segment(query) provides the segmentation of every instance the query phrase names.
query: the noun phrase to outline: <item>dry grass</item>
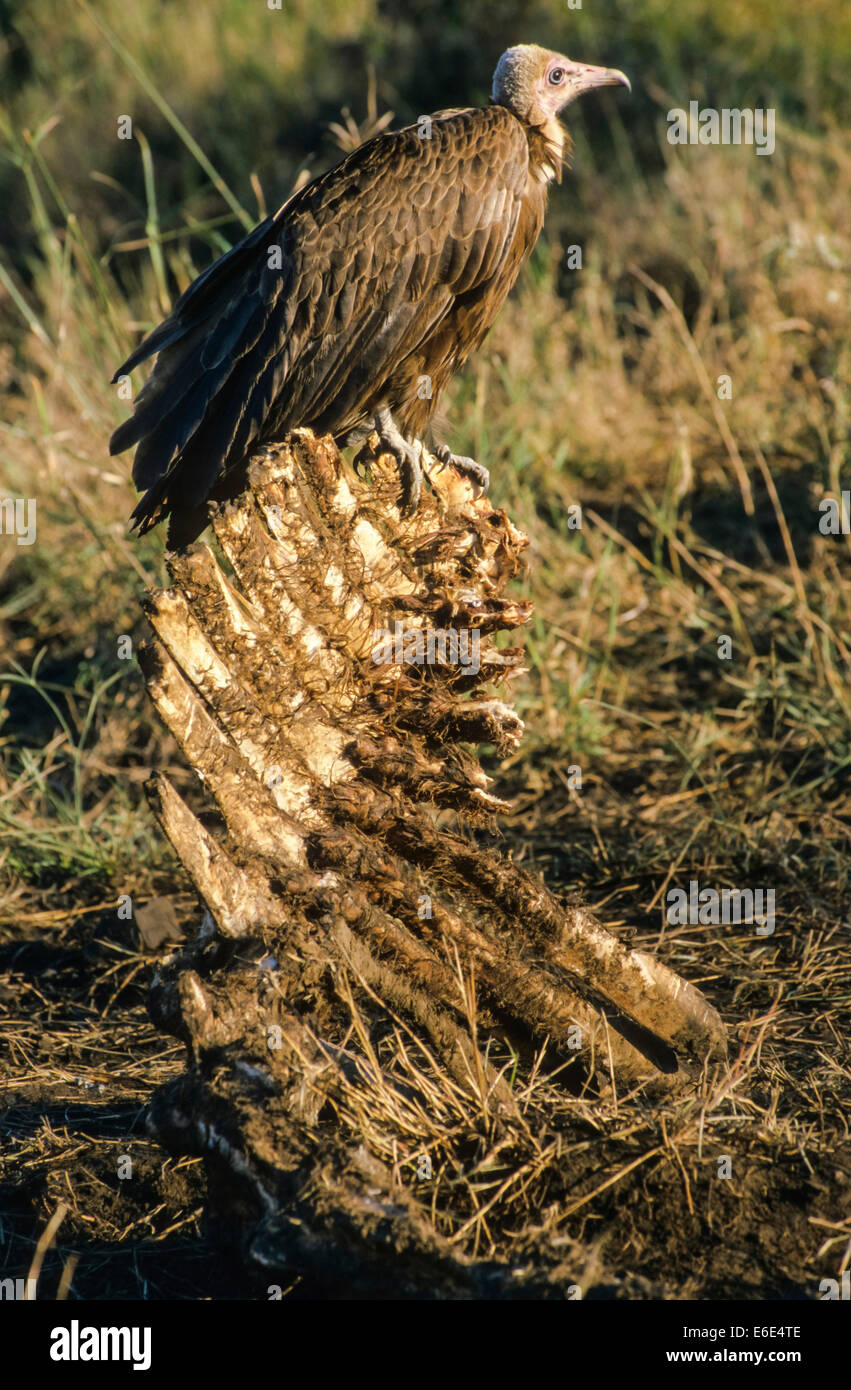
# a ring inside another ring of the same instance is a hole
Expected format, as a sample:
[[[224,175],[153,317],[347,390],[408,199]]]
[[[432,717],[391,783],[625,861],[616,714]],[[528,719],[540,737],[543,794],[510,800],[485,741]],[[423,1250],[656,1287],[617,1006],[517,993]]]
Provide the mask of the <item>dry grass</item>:
[[[347,1052],[357,1068],[334,1078],[334,1106],[347,1132],[412,1186],[419,1155],[431,1155],[433,1228],[464,1253],[625,1297],[817,1296],[818,1282],[851,1266],[848,863],[851,808],[849,537],[820,535],[818,502],[849,484],[848,206],[851,172],[845,135],[781,127],[778,154],[659,148],[657,166],[620,179],[584,167],[579,203],[557,193],[551,233],[481,356],[446,402],[455,446],[488,462],[497,499],[531,538],[529,680],[518,703],[529,733],[517,756],[494,771],[517,805],[502,844],[562,891],[579,891],[602,917],[701,987],[732,1028],[730,1068],[706,1075],[697,1094],[654,1104],[624,1094],[605,1104],[565,1093],[551,1057],[491,1056],[512,1083],[520,1117],[494,1134],[474,1076],[467,1091],[450,1081],[399,1021],[373,1044],[368,1013],[352,994]],[[180,1069],[180,1055],[146,1021],[143,993],[153,964],[115,902],[168,892],[187,931],[197,925],[197,906],[150,822],[139,783],[157,765],[190,795],[192,780],[150,715],[135,664],[116,659],[117,636],[141,637],[141,587],[164,578],[156,536],[137,544],[123,533],[132,498],[124,467],[105,463],[105,439],[125,410],[104,385],[131,340],[204,262],[218,234],[208,188],[179,232],[150,257],[162,229],[150,204],[112,239],[141,238],[144,253],[105,251],[65,198],[49,140],[17,134],[14,152],[28,174],[34,238],[25,269],[3,256],[8,349],[0,362],[10,402],[0,442],[3,490],[38,497],[38,545],[0,548],[0,614],[6,712],[1,799],[0,988],[8,1102],[2,1210],[12,1265],[27,1274],[38,1229],[61,1202],[69,1207],[41,1276],[52,1294],[69,1255],[80,1255],[72,1287],[91,1296],[226,1296],[236,1288],[212,1272],[196,1224],[204,1187],[198,1166],[163,1161],[140,1129],[145,1099]],[[777,930],[765,939],[745,928],[667,925],[665,891],[694,877],[709,885],[776,889]],[[139,1181],[123,1185],[115,1173],[121,1153],[135,1156]],[[563,245],[583,245],[583,270],[564,269]],[[567,504],[583,504],[582,530],[567,528]],[[732,377],[732,401],[718,401],[719,375]],[[719,660],[717,638],[732,637],[732,660]],[[732,1178],[717,1178],[723,1154],[732,1157]],[[462,963],[458,993],[472,998]],[[50,113],[33,106],[31,131]]]

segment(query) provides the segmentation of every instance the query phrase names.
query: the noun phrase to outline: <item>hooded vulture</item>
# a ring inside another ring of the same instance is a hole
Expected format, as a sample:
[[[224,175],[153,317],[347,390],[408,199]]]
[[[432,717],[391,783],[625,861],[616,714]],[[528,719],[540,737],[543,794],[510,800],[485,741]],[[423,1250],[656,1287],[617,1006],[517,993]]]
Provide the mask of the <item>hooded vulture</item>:
[[[549,182],[558,179],[571,142],[557,115],[570,102],[593,87],[630,83],[621,71],[579,64],[533,44],[505,51],[496,68],[489,107],[441,111],[397,132],[378,134],[300,190],[195,280],[177,301],[170,316],[135,349],[115,374],[114,381],[156,353],[157,361],[128,418],[109,441],[113,455],[137,444],[132,480],[143,494],[131,518],[142,533],[168,515],[170,546],[186,545],[207,525],[207,502],[239,491],[251,451],[301,425],[331,436],[341,445],[361,443],[374,431],[400,468],[402,511],[415,510],[420,496],[422,437],[448,379],[483,340],[541,232]],[[455,456],[444,444],[433,452],[486,489],[488,472],[472,460]]]

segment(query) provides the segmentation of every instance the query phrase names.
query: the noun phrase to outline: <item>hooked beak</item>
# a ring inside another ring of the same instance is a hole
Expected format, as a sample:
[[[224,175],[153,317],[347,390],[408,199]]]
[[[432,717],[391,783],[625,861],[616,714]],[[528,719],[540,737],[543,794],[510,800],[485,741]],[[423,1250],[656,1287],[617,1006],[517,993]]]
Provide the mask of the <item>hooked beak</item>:
[[[571,89],[571,97],[578,96],[594,88],[611,85],[624,85],[631,93],[631,84],[626,74],[620,70],[577,63],[570,63],[566,70]]]

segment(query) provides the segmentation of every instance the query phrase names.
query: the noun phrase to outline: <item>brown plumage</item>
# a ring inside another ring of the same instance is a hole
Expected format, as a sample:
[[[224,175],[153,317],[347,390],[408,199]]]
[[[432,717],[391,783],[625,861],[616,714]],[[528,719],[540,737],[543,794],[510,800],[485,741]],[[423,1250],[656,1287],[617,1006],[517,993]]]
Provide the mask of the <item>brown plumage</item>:
[[[153,373],[136,400],[133,414],[109,441],[112,454],[138,443],[132,479],[144,494],[132,517],[142,533],[169,514],[169,543],[177,547],[194,538],[206,524],[208,499],[230,495],[241,486],[250,451],[300,425],[331,435],[341,444],[362,442],[374,428],[401,468],[403,509],[412,510],[419,500],[421,440],[448,379],[484,339],[542,228],[549,180],[558,178],[570,142],[557,113],[586,89],[629,81],[618,71],[581,65],[531,44],[507,50],[496,69],[491,106],[443,112],[398,132],[380,134],[298,192],[196,280],[178,300],[171,315],[133,351],[112,380],[158,352]],[[440,447],[437,454],[486,487],[487,470]]]

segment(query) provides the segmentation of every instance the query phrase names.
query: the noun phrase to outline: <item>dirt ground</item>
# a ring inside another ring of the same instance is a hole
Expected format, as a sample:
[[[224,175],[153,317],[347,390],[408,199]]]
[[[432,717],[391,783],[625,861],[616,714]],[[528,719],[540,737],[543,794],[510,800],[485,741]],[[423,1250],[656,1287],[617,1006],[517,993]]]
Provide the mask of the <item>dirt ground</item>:
[[[563,1198],[597,1190],[602,1175],[636,1165],[569,1219],[562,1237],[568,1262],[585,1298],[813,1299],[848,1251],[847,1215],[851,1201],[851,1155],[841,1127],[841,1060],[848,1046],[825,1005],[824,972],[847,991],[833,933],[820,913],[812,912],[809,926],[793,938],[755,948],[753,937],[727,937],[720,950],[715,928],[673,929],[660,954],[702,986],[731,1027],[732,1087],[738,1102],[720,1130],[707,1126],[702,1149],[691,1134],[665,1151],[665,1113],[672,1131],[682,1128],[683,1108],[628,1104],[629,1123],[596,1130],[574,1123],[567,1135]],[[154,1089],[180,1074],[184,1048],[156,1033],[146,1014],[146,990],[157,961],[142,952],[136,925],[96,909],[22,941],[6,939],[0,950],[0,991],[13,1041],[3,1120],[7,1143],[0,1197],[6,1253],[4,1275],[22,1277],[30,1271],[37,1237],[55,1211],[67,1208],[42,1270],[39,1290],[53,1297],[65,1273],[77,1299],[227,1299],[266,1296],[264,1288],[204,1224],[205,1172],[200,1158],[169,1159],[145,1134],[146,1105]],[[554,826],[570,827],[574,861],[597,856],[592,828],[578,820],[567,797],[544,785],[518,818],[524,829],[517,853],[535,853],[550,873],[564,850]],[[200,916],[189,893],[173,897],[177,919],[192,933]],[[330,1289],[294,1278],[289,1298],[335,1296]],[[720,1155],[730,1156],[732,1177],[717,1180]],[[524,1237],[534,1262],[535,1233],[531,1227]],[[116,1176],[128,1157],[133,1164],[129,1177]],[[699,962],[721,958],[704,977]],[[626,916],[629,894],[618,896]],[[769,970],[756,959],[768,952]]]

